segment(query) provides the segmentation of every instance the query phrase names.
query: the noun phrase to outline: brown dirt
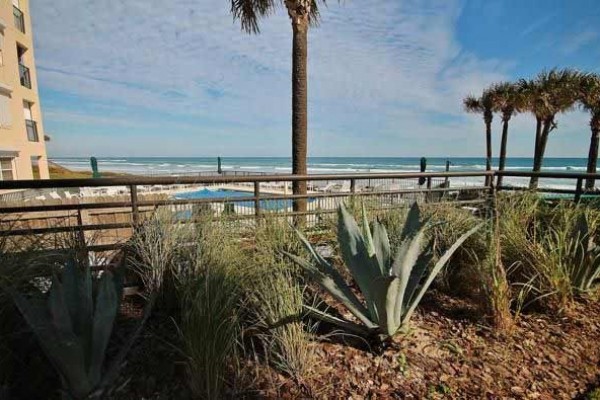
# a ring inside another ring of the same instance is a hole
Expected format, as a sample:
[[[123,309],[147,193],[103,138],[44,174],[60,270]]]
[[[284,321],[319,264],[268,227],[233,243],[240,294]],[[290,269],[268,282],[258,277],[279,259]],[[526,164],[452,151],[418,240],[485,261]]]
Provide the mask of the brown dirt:
[[[521,316],[510,333],[498,334],[481,322],[475,311],[479,308],[469,300],[461,300],[435,292],[427,295],[412,322],[412,330],[384,350],[372,351],[355,339],[328,334],[315,339],[316,358],[310,377],[301,383],[279,374],[267,367],[249,362],[247,369],[253,375],[249,389],[237,394],[235,398],[410,399],[568,399],[581,397],[600,381],[600,304],[593,302],[579,302],[563,315],[530,314]],[[144,398],[148,399],[189,398],[185,388],[184,369],[181,355],[176,353],[166,341],[148,333],[130,356],[130,364],[122,376],[132,378],[123,398]]]

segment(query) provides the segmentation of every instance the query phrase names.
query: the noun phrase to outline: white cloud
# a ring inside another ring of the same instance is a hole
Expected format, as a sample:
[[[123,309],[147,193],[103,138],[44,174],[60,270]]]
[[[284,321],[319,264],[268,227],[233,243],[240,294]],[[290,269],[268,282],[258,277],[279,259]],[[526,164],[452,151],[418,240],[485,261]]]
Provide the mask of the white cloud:
[[[597,40],[600,33],[590,28],[588,28],[581,31],[571,35],[564,39],[561,47],[561,51],[566,55],[570,55],[579,51],[588,44]]]
[[[77,124],[66,129],[65,137],[71,137],[77,130],[86,136],[86,150],[101,140],[103,151],[118,155],[160,151],[161,145],[117,132],[130,124],[168,129],[171,136],[186,135],[187,142],[169,146],[169,152],[189,155],[194,146],[211,155],[211,149],[224,149],[238,155],[289,155],[291,30],[286,14],[281,10],[262,22],[260,35],[247,36],[232,19],[225,0],[182,0],[175,2],[152,0],[115,0],[93,1],[54,0],[50,2],[32,2],[36,42],[36,54],[40,84],[46,91],[75,97],[78,101],[63,101],[49,94],[46,102],[53,108],[45,114],[47,124],[59,129],[70,122]],[[310,31],[309,68],[310,153],[317,155],[482,155],[483,141],[479,119],[463,115],[461,100],[464,95],[478,92],[491,82],[506,79],[511,65],[505,61],[479,58],[460,47],[455,31],[461,5],[458,1],[433,0],[407,1],[371,0],[368,7],[359,1],[331,2],[322,12],[322,26]],[[51,149],[58,153],[75,152],[76,147],[61,140],[61,132],[55,130]],[[114,143],[114,152],[104,143],[108,135]],[[172,124],[177,119],[186,120],[180,124]],[[147,122],[148,111],[153,119]]]

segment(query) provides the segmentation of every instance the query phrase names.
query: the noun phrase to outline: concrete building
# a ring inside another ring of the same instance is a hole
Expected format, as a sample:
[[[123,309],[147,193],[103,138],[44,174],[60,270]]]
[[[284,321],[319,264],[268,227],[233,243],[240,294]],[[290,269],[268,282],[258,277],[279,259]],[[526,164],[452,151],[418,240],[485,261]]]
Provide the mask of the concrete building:
[[[44,134],[37,83],[37,79],[33,49],[33,37],[29,4],[29,0],[0,0],[0,180],[48,179],[48,168]]]

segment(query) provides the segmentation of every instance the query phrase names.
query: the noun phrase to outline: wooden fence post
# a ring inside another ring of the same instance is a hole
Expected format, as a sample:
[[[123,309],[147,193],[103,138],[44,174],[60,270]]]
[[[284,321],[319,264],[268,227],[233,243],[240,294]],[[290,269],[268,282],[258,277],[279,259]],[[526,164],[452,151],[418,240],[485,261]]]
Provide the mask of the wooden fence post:
[[[575,203],[579,203],[581,198],[582,191],[583,179],[582,178],[578,178],[577,180],[575,197],[574,199]]]
[[[139,223],[139,218],[138,199],[137,186],[133,183],[130,187],[131,204],[132,210],[132,219],[135,230],[138,227]]]
[[[432,179],[429,175],[426,179],[427,179],[426,184],[426,188],[427,190],[425,196],[425,201],[428,202],[433,199],[432,192],[431,193],[432,185]]]
[[[254,185],[254,193],[255,201],[254,199],[255,207],[255,216],[260,216],[261,212],[260,207],[260,199],[259,201],[260,193],[260,182],[255,180]]]

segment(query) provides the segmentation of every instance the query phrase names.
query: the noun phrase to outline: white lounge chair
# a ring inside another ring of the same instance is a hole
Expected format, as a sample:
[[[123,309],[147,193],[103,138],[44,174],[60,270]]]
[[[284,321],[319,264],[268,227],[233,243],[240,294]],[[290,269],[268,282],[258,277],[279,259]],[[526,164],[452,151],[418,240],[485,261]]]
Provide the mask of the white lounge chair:
[[[344,193],[350,192],[351,190],[351,181],[347,180],[348,181],[344,181],[340,189],[339,188],[339,192]]]
[[[73,194],[69,191],[65,191],[64,194],[66,199],[80,198],[80,194],[79,193],[75,194]]]
[[[55,191],[49,193],[50,198],[57,200],[58,200],[62,199],[60,195]]]
[[[315,191],[320,192],[332,192],[335,187],[339,186],[339,182],[330,182],[332,183],[328,183],[325,187],[319,188],[320,187],[315,187]]]

